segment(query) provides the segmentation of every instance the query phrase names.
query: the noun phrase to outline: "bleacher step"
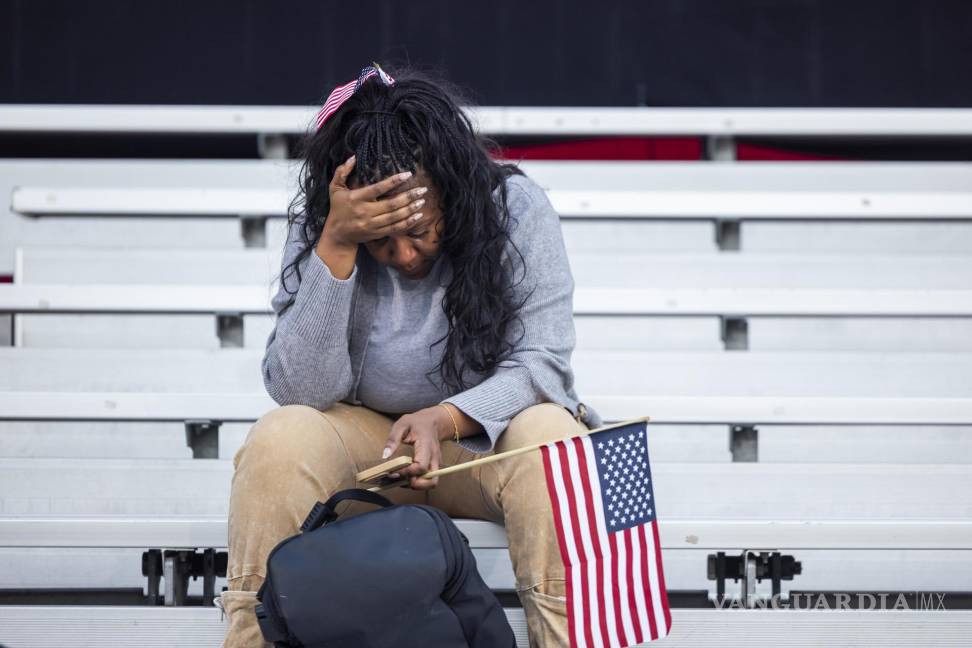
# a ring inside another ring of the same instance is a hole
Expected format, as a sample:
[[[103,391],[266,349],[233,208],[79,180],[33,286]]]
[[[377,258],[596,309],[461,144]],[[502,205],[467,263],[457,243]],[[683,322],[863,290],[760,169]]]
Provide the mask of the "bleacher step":
[[[867,610],[750,610],[674,609],[671,634],[662,643],[666,648],[689,647],[749,647],[755,644],[797,646],[837,645],[870,647],[875,645],[911,647],[933,641],[936,646],[966,646],[972,627],[971,611]],[[201,648],[216,648],[221,645],[225,624],[217,608],[6,606],[0,608],[0,636],[9,648],[86,648],[118,646]],[[507,608],[506,612],[517,639],[518,646],[527,647],[526,626],[522,608]]]

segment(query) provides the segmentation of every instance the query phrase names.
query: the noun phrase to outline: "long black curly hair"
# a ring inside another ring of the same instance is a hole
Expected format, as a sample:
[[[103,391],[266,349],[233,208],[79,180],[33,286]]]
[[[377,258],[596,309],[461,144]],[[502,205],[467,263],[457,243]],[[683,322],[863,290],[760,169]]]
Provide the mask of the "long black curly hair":
[[[300,167],[298,192],[288,208],[288,226],[301,221],[302,242],[306,246],[282,273],[284,277],[292,267],[300,281],[299,263],[310,254],[320,237],[330,208],[328,187],[336,168],[354,153],[356,161],[348,186],[369,184],[393,174],[422,166],[440,198],[444,225],[440,238],[440,253],[446,256],[454,271],[441,305],[448,319],[448,333],[429,347],[446,342],[441,361],[431,374],[438,370],[443,385],[454,392],[468,388],[463,374],[467,369],[488,377],[510,354],[522,333],[514,289],[519,281],[511,253],[515,253],[523,264],[523,256],[508,236],[509,214],[506,178],[523,173],[516,166],[495,161],[491,156],[497,143],[475,133],[457,90],[447,82],[411,69],[396,69],[393,85],[386,85],[376,76],[369,77],[318,131],[309,133],[299,144]],[[295,302],[292,296],[283,311]]]

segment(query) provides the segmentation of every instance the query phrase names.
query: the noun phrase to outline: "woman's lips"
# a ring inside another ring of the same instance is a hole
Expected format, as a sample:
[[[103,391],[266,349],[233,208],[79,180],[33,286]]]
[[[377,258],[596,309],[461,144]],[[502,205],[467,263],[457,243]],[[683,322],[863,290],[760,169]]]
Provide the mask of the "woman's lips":
[[[399,273],[411,278],[421,274],[426,268],[427,264],[423,262],[418,265],[411,268],[396,268]]]
[[[407,278],[413,278],[411,279],[417,278],[418,272],[416,271],[407,271],[403,269],[397,269],[398,273],[403,276]]]

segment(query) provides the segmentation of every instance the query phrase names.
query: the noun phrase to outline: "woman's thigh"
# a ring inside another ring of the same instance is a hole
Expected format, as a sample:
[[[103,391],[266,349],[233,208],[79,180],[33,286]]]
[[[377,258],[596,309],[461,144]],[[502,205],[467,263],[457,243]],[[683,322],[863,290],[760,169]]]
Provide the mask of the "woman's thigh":
[[[484,466],[480,465],[439,477],[437,486],[429,492],[429,504],[442,510],[452,517],[479,519],[494,521],[499,523],[503,521],[502,510],[487,501],[482,484]],[[464,448],[452,441],[441,442],[441,451],[442,457],[440,467],[445,467],[462,464],[492,455],[492,452],[477,454]]]
[[[341,441],[352,463],[353,474],[397,457],[412,455],[412,447],[402,443],[388,459],[382,459],[381,455],[394,420],[363,406],[357,406],[339,402],[321,414]],[[394,487],[380,492],[395,504],[426,504],[428,498],[426,492],[405,488]],[[337,510],[342,517],[349,517],[376,508],[372,505],[355,500],[338,506]],[[352,482],[342,485],[343,488],[361,487],[366,488],[371,486]]]
[[[491,520],[500,523],[504,522],[504,503],[500,495],[502,490],[509,488],[520,498],[547,497],[544,490],[532,490],[538,479],[541,483],[543,474],[539,449],[519,455],[472,467],[440,478],[437,488],[430,491],[430,503],[445,511],[452,516]],[[553,403],[543,403],[526,408],[514,417],[491,451],[479,454],[473,453],[450,441],[442,442],[443,466],[453,465],[499,454],[544,441],[552,441],[582,433],[587,430],[586,426],[574,419],[566,408]],[[536,478],[531,485],[512,479],[514,472],[527,472]],[[524,487],[525,493],[516,492]]]
[[[252,427],[246,440],[234,458],[234,491],[238,496],[267,498],[292,497],[300,493],[300,507],[306,506],[309,511],[315,500],[323,500],[338,490],[356,487],[355,474],[381,462],[381,452],[393,421],[389,418],[362,406],[337,403],[324,411],[301,405],[287,405],[268,412]],[[382,492],[395,503],[425,503],[426,496],[424,492],[395,488]],[[338,505],[338,512],[343,516],[350,516],[374,508],[370,505],[351,502]],[[411,455],[410,446],[401,446],[392,456]]]

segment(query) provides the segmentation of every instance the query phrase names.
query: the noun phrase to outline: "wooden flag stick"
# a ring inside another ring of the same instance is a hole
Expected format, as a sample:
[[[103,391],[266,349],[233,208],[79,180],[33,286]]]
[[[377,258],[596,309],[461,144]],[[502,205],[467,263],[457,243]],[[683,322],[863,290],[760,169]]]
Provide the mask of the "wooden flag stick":
[[[426,478],[432,478],[445,475],[514,456],[535,450],[554,441],[549,440],[516,449],[428,472],[419,477]],[[362,481],[361,475],[369,473],[368,478],[372,479],[385,473],[396,471],[402,467],[400,461],[403,458],[399,457],[388,461],[389,466],[388,470],[379,470],[386,464],[381,464],[358,474],[357,480]],[[601,427],[565,437],[570,438],[591,434],[650,420],[649,416],[644,416]],[[394,481],[380,484],[366,490],[373,491],[379,491],[409,483],[409,478],[403,478]]]

